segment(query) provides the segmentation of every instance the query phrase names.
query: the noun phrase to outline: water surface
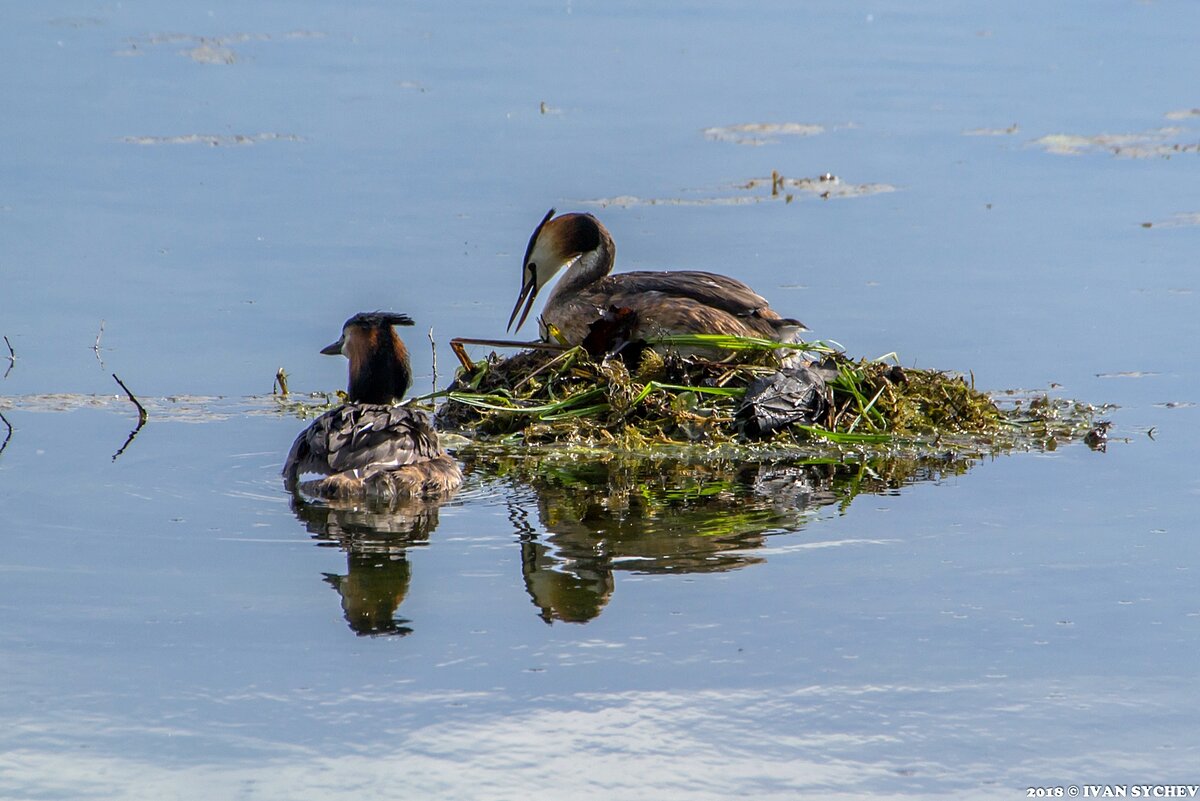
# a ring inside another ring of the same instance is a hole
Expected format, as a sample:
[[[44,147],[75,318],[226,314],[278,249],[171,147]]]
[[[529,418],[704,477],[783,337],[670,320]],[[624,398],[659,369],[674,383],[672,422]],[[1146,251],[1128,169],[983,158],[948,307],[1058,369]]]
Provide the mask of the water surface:
[[[346,11],[315,3],[82,3],[6,10],[0,139],[0,328],[18,357],[0,384],[0,410],[14,429],[0,458],[0,503],[4,519],[0,796],[19,798],[729,798],[1020,798],[1030,785],[1195,782],[1199,597],[1195,585],[1196,327],[1197,98],[1192,36],[1200,11],[1187,4],[1119,2],[1016,9],[979,4],[724,4],[552,3],[425,9],[366,3]],[[302,422],[265,398],[281,365],[298,392],[333,390],[344,381],[344,362],[317,355],[351,313],[376,307],[408,312],[418,389],[434,385],[427,327],[439,343],[439,384],[449,380],[448,336],[500,336],[518,286],[519,259],[531,230],[549,206],[597,212],[616,236],[622,269],[681,266],[733,273],[855,355],[897,353],[904,364],[972,372],[980,387],[1040,389],[1118,407],[1106,452],[1076,446],[980,459],[959,455],[908,468],[860,459],[839,467],[482,456],[464,449],[468,485],[440,510],[335,510],[297,507],[280,487],[277,468]],[[151,419],[115,460],[137,419],[111,373],[146,401]],[[828,173],[846,190],[824,199],[802,187]],[[781,197],[769,194],[772,171],[793,182]]]

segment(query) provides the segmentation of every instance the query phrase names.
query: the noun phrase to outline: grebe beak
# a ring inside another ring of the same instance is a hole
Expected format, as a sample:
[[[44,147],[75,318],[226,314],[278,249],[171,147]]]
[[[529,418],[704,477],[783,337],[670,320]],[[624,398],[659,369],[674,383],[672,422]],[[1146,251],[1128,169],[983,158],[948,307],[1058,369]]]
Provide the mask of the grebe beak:
[[[345,341],[345,335],[343,334],[337,341],[321,349],[319,353],[326,355],[332,355],[334,356],[343,354],[343,348]]]
[[[538,293],[536,273],[532,270],[527,270],[527,277],[524,283],[511,315],[506,331],[513,331],[513,322],[517,317],[523,302],[525,306],[515,330],[519,330],[527,318]]]
[[[551,208],[535,229],[529,240],[523,261],[523,273],[525,277],[520,294],[515,305],[506,331],[513,331],[513,323],[524,301],[525,308],[516,327],[518,331],[527,318],[539,290],[539,285],[536,265],[532,263],[532,256],[543,229],[546,225],[555,215],[555,209]]]

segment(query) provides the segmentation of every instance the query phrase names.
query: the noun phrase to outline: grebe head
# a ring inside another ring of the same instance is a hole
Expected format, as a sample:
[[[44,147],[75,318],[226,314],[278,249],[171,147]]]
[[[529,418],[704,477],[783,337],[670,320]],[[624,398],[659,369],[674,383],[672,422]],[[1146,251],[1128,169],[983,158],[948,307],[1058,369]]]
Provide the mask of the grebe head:
[[[319,351],[326,355],[345,355],[349,360],[348,398],[350,402],[387,404],[401,398],[411,384],[411,372],[407,350],[392,326],[410,326],[415,323],[407,315],[385,312],[365,312],[354,315],[344,323],[341,338]]]
[[[585,254],[599,251],[606,241],[610,254],[613,248],[611,237],[595,216],[584,213],[569,213],[554,217],[555,211],[552,207],[530,237],[523,263],[521,291],[510,317],[508,330],[513,330],[513,323],[521,312],[515,330],[519,330],[528,316],[540,289],[561,269],[570,267]],[[611,268],[611,261],[605,268],[604,272]]]

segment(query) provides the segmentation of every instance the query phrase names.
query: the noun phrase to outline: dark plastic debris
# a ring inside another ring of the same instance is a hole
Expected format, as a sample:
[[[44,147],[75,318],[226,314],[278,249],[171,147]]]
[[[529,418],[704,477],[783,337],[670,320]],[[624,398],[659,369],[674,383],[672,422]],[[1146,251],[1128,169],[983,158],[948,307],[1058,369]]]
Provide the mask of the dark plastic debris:
[[[818,372],[806,366],[791,366],[770,375],[757,378],[748,386],[742,402],[735,414],[735,423],[743,437],[753,440],[768,438],[777,431],[797,423],[811,425],[821,420],[828,411],[828,394],[825,381]]]

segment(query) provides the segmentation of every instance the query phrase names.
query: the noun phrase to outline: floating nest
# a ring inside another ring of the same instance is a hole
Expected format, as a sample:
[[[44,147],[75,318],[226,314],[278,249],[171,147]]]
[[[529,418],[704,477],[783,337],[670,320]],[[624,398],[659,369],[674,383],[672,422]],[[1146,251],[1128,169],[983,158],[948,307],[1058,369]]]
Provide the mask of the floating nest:
[[[715,446],[734,443],[865,445],[894,446],[903,443],[975,442],[1001,449],[1025,442],[1041,447],[1088,433],[1097,408],[1022,392],[992,397],[959,374],[901,367],[893,363],[852,358],[821,343],[806,343],[784,352],[772,341],[708,335],[666,338],[636,352],[594,358],[582,347],[556,351],[528,350],[507,358],[495,354],[461,369],[437,415],[438,427],[489,441],[627,447],[702,443]],[[728,356],[720,359],[684,355],[703,349]]]

